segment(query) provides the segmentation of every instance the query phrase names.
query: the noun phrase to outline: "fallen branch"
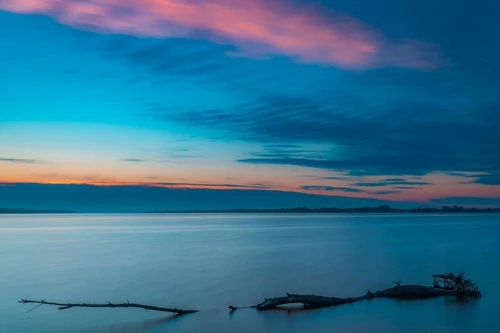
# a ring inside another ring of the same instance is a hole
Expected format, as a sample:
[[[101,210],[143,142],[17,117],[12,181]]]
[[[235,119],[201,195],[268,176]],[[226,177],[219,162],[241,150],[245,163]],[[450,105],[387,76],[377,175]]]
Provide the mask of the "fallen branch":
[[[177,315],[181,315],[198,312],[198,310],[186,310],[174,308],[169,308],[138,304],[136,303],[116,303],[98,304],[76,303],[66,303],[48,302],[43,300],[39,301],[23,299],[18,302],[20,303],[27,304],[29,303],[43,305],[48,305],[59,306],[58,310],[62,310],[69,309],[75,307],[101,308],[141,308],[141,309],[157,311],[174,313]]]
[[[417,299],[432,298],[444,296],[454,296],[458,298],[478,298],[482,296],[476,284],[472,280],[466,279],[463,273],[457,275],[450,273],[444,274],[434,275],[434,282],[432,287],[419,285],[401,285],[401,281],[395,282],[397,286],[373,293],[369,291],[364,295],[356,297],[352,297],[342,298],[313,295],[287,294],[286,296],[266,299],[262,302],[256,305],[243,307],[229,306],[231,312],[245,308],[254,308],[260,311],[274,309],[282,305],[300,303],[307,309],[334,306],[372,299],[379,298],[410,299]],[[188,310],[173,308],[168,308],[132,303],[117,303],[97,304],[77,303],[64,303],[48,302],[44,300],[38,301],[23,299],[18,302],[23,304],[32,303],[42,305],[50,305],[59,306],[59,311],[76,307],[101,308],[139,308],[156,311],[169,312],[181,315],[198,312],[198,310]]]
[[[395,287],[373,293],[369,291],[363,296],[342,298],[313,295],[286,294],[286,296],[266,299],[262,302],[256,305],[242,308],[254,308],[260,311],[270,310],[286,304],[294,304],[301,303],[305,309],[327,307],[341,305],[370,299],[379,298],[408,299],[419,299],[432,298],[444,296],[454,296],[458,298],[480,298],[481,294],[474,282],[465,278],[463,273],[456,275],[450,273],[434,276],[435,281],[433,287],[418,285],[401,285],[399,281]],[[443,277],[446,277],[446,287],[442,287],[437,281]],[[231,313],[243,307],[229,306]]]
[[[329,297],[313,295],[308,295],[288,294],[284,297],[272,298],[267,299],[263,302],[257,305],[256,308],[258,311],[262,311],[272,309],[278,306],[286,304],[301,303],[304,305],[304,308],[317,308],[340,305],[354,302],[366,299],[366,296],[357,297],[351,298],[343,298]]]
[[[432,287],[425,286],[419,285],[401,285],[372,293],[367,293],[367,298],[383,298],[406,299],[419,299],[432,298],[444,296],[458,296],[458,291],[454,290],[445,290]]]

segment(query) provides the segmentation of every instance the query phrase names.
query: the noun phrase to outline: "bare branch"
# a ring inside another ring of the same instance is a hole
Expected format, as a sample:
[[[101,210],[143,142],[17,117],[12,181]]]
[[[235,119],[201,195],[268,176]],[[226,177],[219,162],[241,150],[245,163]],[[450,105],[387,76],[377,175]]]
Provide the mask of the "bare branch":
[[[377,298],[410,299],[417,299],[434,298],[444,296],[454,296],[458,298],[478,298],[482,296],[479,290],[473,281],[465,278],[463,273],[456,275],[449,273],[450,274],[434,275],[434,286],[410,285],[402,285],[400,280],[395,282],[395,287],[375,292],[368,291],[364,296],[342,298],[313,295],[301,295],[286,293],[286,296],[273,298],[266,298],[263,302],[251,307],[244,308],[255,308],[260,311],[274,309],[282,305],[289,304],[302,303],[305,309],[328,307],[357,302],[359,301]],[[231,313],[232,312],[243,307],[230,306]],[[442,286],[443,278],[445,286]]]
[[[188,310],[173,308],[169,308],[153,306],[127,302],[128,303],[113,303],[109,302],[109,300],[107,304],[98,304],[76,303],[74,304],[70,303],[66,303],[48,302],[44,300],[38,301],[32,300],[22,299],[18,302],[24,304],[31,303],[43,305],[50,305],[59,306],[58,309],[61,310],[69,309],[75,307],[103,308],[141,308],[147,310],[176,313],[174,314],[181,315],[198,312],[198,310]]]

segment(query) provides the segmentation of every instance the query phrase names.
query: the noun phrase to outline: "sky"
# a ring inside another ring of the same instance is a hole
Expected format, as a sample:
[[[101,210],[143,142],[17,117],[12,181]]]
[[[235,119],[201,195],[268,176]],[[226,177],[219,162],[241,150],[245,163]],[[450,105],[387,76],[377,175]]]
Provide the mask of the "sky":
[[[50,197],[53,208],[81,207],[64,203],[52,191],[71,189],[70,197],[84,196],[84,188],[124,191],[135,197],[145,189],[182,194],[185,209],[208,208],[201,200],[224,201],[217,208],[244,206],[284,207],[304,200],[309,206],[373,204],[383,202],[428,205],[451,204],[485,206],[500,206],[500,24],[496,18],[500,8],[498,1],[431,0],[307,0],[0,0],[0,206],[36,207],[40,195]],[[174,202],[166,196],[155,208]]]

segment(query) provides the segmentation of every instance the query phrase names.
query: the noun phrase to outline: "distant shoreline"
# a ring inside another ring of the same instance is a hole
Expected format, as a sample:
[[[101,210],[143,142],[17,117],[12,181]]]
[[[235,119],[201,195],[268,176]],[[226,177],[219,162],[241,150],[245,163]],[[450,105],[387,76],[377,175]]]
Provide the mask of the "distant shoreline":
[[[178,211],[170,210],[148,211],[146,213],[156,214],[185,213],[204,213],[208,214],[213,213],[500,213],[500,208],[465,208],[461,206],[444,206],[441,208],[418,208],[406,209],[392,208],[388,206],[380,206],[378,207],[339,208],[313,208],[301,207],[285,209],[240,209],[218,210],[184,210]]]
[[[441,208],[416,208],[406,209],[392,208],[389,206],[380,206],[376,207],[340,208],[334,208],[330,207],[324,208],[312,208],[302,207],[274,209],[238,209],[216,210],[158,210],[139,212],[135,213],[162,214],[206,214],[249,213],[253,214],[270,213],[277,213],[281,214],[292,213],[303,213],[307,214],[328,213],[389,213],[393,214],[410,213],[424,214],[437,213],[483,213],[487,214],[494,213],[500,213],[500,208],[465,208],[461,206],[444,206]],[[0,214],[80,214],[81,212],[66,210],[16,209],[0,208]],[[110,214],[128,214],[121,212],[106,212]],[[85,212],[91,214],[100,212]]]
[[[77,214],[78,212],[67,210],[47,210],[27,209],[14,209],[0,208],[0,214]]]

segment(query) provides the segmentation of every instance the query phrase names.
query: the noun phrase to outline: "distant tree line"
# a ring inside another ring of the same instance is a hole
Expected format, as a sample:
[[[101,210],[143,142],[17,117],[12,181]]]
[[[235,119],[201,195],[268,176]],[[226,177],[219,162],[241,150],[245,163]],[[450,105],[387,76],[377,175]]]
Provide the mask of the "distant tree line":
[[[240,209],[218,210],[184,210],[180,211],[172,210],[167,210],[149,211],[145,213],[500,213],[500,208],[468,208],[461,206],[444,206],[440,208],[428,208],[430,207],[405,209],[399,208],[392,208],[387,205],[383,205],[376,207],[338,208],[333,207],[315,208],[302,207],[275,209]],[[66,210],[49,210],[19,209],[0,208],[0,214],[71,214],[77,212]]]
[[[462,206],[444,206],[440,208],[412,208],[408,209],[396,208],[392,208],[387,205],[383,205],[376,207],[339,208],[332,207],[318,208],[299,207],[293,208],[271,209],[241,209],[219,210],[194,210],[174,211],[170,210],[160,211],[150,211],[147,213],[500,213],[500,208],[465,208]]]
[[[23,209],[16,209],[0,208],[0,214],[64,214],[75,213],[74,211],[60,210],[43,210]]]

